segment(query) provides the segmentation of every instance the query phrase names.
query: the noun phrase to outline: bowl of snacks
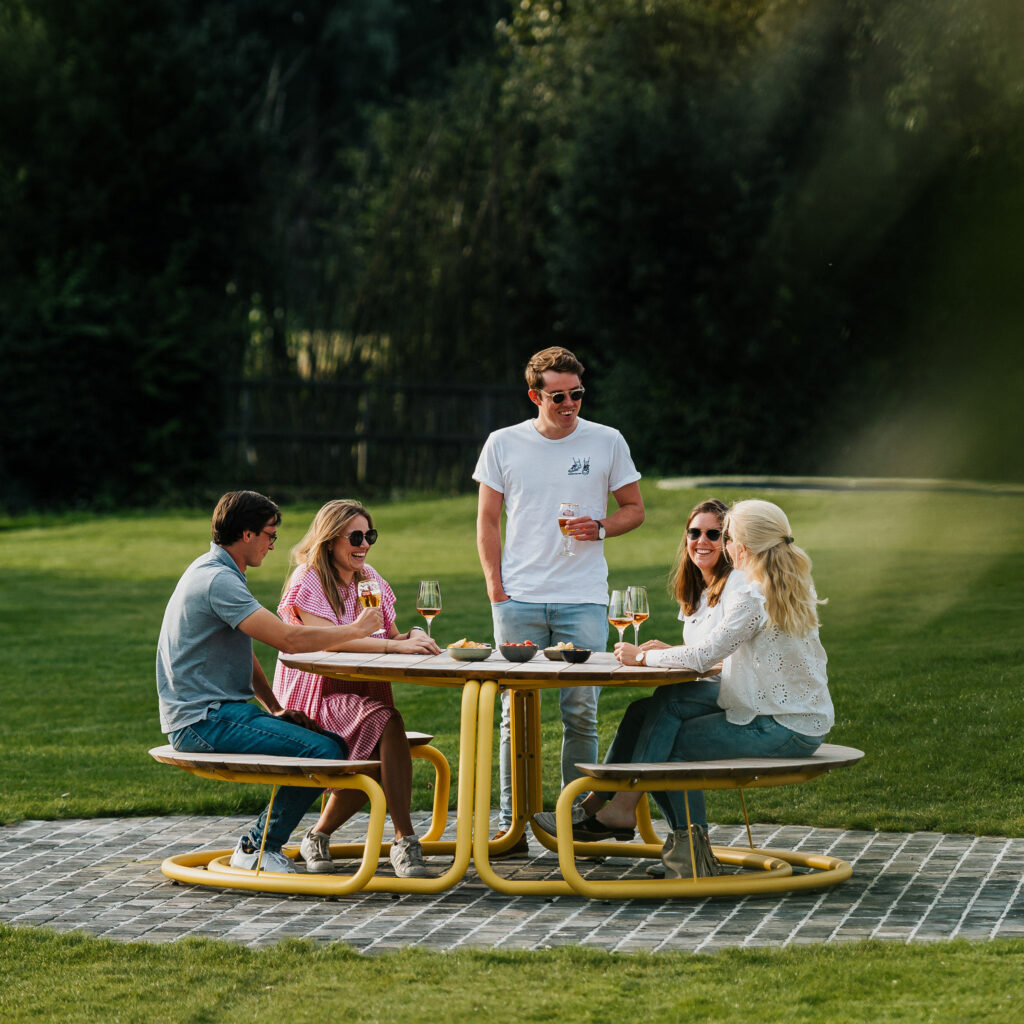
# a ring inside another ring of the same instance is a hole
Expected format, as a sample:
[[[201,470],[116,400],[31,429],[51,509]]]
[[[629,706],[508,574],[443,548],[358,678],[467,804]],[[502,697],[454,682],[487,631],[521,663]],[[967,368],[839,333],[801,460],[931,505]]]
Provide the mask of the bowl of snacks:
[[[472,641],[463,638],[447,646],[447,652],[453,659],[461,661],[479,661],[486,660],[490,655],[492,651],[491,645]]]
[[[589,649],[570,647],[562,649],[560,653],[563,660],[570,663],[581,663],[586,662],[593,652]]]
[[[508,660],[514,662],[526,662],[530,660],[535,656],[539,649],[537,646],[530,641],[515,643],[507,643],[500,645],[500,650],[503,656]]]
[[[562,652],[565,650],[573,650],[575,645],[571,642],[560,642],[556,645],[542,649],[545,657],[553,661],[562,661]]]

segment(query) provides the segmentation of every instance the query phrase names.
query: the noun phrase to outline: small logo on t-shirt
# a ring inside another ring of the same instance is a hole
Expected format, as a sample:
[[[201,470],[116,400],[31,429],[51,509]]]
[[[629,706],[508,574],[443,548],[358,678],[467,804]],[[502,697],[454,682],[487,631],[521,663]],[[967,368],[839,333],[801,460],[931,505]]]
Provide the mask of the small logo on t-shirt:
[[[567,475],[589,475],[590,467],[590,458],[579,459],[574,457]]]

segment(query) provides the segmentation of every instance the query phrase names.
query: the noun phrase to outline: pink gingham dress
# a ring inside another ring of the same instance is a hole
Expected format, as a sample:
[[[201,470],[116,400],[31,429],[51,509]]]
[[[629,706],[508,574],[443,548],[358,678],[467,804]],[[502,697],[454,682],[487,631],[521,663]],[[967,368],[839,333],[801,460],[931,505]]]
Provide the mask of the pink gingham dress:
[[[396,713],[391,684],[387,680],[359,683],[336,680],[286,667],[278,659],[273,686],[274,692],[282,706],[303,711],[322,727],[341,736],[349,746],[349,758],[357,760],[371,759],[388,722]],[[300,624],[299,609],[340,625],[351,624],[360,613],[355,584],[347,588],[339,588],[343,611],[339,618],[330,605],[316,570],[300,565],[293,574],[287,591],[278,606],[278,614],[286,623]],[[363,577],[376,580],[380,583],[383,636],[389,635],[395,621],[395,596],[389,584],[368,565],[363,567]]]

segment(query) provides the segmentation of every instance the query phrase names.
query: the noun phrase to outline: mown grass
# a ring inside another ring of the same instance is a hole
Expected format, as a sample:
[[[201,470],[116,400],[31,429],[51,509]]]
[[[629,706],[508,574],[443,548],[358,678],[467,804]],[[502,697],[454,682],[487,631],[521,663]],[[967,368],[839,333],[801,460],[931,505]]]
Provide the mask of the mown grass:
[[[815,785],[761,791],[751,798],[757,820],[896,830],[925,829],[1018,836],[1024,834],[1024,766],[1014,743],[1024,725],[1019,625],[1024,611],[1024,498],[946,494],[775,493],[790,514],[797,537],[813,555],[819,592],[830,600],[821,612],[837,721],[830,739],[867,750],[865,762]],[[13,776],[0,797],[0,820],[162,813],[228,813],[259,808],[265,794],[236,786],[216,786],[153,763],[145,751],[162,740],[156,717],[153,659],[164,604],[182,570],[209,542],[204,512],[31,521],[0,530],[0,648],[3,660],[0,753]],[[402,627],[415,621],[413,601],[419,577],[441,579],[445,610],[434,626],[442,643],[463,636],[490,638],[490,614],[475,551],[473,497],[385,505],[374,509],[381,536],[373,561],[396,588]],[[645,487],[649,519],[639,531],[608,543],[612,584],[646,583],[652,596],[652,617],[642,635],[676,639],[680,628],[664,585],[686,512],[702,494]],[[433,732],[453,761],[457,747],[458,697],[454,691],[399,686],[396,694],[410,727]],[[302,535],[314,508],[286,508],[278,550],[249,578],[253,593],[275,608],[290,546]],[[544,733],[552,754],[546,763],[545,801],[557,797],[558,702],[548,698],[544,708]],[[602,750],[633,691],[608,689],[600,700]],[[739,820],[734,795],[711,794],[711,818],[724,822]],[[418,776],[416,803],[424,810],[431,803],[424,772]],[[273,670],[274,652],[257,645],[268,674]]]
[[[574,947],[530,953],[461,951],[443,954],[410,949],[376,958],[356,954],[344,947],[289,941],[259,952],[219,942],[188,939],[168,946],[121,943],[0,926],[0,962],[6,982],[0,990],[0,1019],[22,1022],[212,1022],[255,1020],[316,1024],[335,1017],[357,1024],[406,1020],[526,1022],[564,1021],[576,1024],[652,1021],[735,1024],[791,1024],[796,1021],[848,1024],[951,1022],[1018,1024],[1024,1011],[1024,944],[1004,941],[975,945],[960,941],[940,946],[897,946],[875,942],[792,949],[728,950],[708,956],[676,953],[616,955]]]
[[[906,946],[875,942],[790,949],[731,950],[709,956],[674,954],[614,956],[579,948],[523,953],[409,951],[369,958],[340,947],[288,942],[264,951],[193,939],[166,946],[120,943],[0,925],[0,1019],[15,1021],[212,1021],[255,1018],[318,1021],[338,1013],[357,1023],[420,1017],[448,1020],[776,1022],[1018,1022],[1024,1015],[1024,942]],[[1024,835],[1020,626],[1024,609],[1024,502],[1020,498],[937,494],[769,494],[789,511],[797,537],[815,559],[832,689],[839,717],[831,739],[867,750],[863,764],[810,785],[758,792],[749,799],[754,819],[828,826]],[[261,807],[265,791],[210,784],[152,763],[144,751],[162,740],[156,719],[153,659],[163,606],[181,571],[209,542],[204,513],[34,519],[0,525],[0,754],[5,768],[0,820],[162,813],[229,813]],[[376,507],[382,538],[373,562],[396,586],[403,624],[412,622],[415,585],[420,577],[441,579],[446,610],[434,627],[443,643],[462,635],[490,637],[490,616],[473,545],[475,502],[469,497]],[[704,492],[668,492],[645,485],[649,517],[642,530],[608,544],[613,584],[646,583],[654,614],[643,635],[676,638],[679,626],[663,587],[686,512]],[[458,696],[447,691],[399,687],[397,697],[411,727],[435,732],[438,745],[455,758]],[[287,508],[278,552],[249,579],[255,595],[274,608],[291,544],[300,537],[314,509]],[[557,701],[545,701],[546,801],[557,796]],[[601,699],[602,750],[632,692],[607,689]],[[728,794],[709,794],[712,820],[738,821],[738,808]],[[425,810],[431,801],[421,777],[415,800]],[[274,654],[259,651],[269,672]]]

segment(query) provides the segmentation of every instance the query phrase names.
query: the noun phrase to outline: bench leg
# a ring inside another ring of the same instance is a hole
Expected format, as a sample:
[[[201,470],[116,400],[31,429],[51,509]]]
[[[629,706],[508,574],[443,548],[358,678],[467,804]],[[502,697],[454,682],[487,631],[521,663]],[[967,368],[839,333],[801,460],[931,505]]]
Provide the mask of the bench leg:
[[[433,746],[426,744],[421,744],[410,747],[410,757],[426,760],[432,764],[435,776],[431,825],[426,834],[421,838],[421,842],[431,842],[440,839],[447,825],[450,790],[450,766],[442,752]]]

